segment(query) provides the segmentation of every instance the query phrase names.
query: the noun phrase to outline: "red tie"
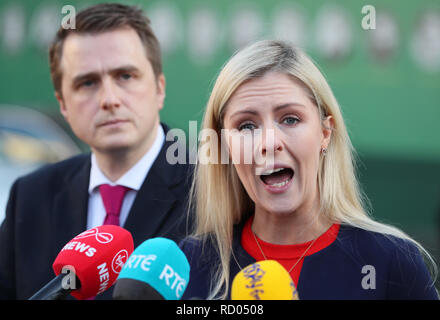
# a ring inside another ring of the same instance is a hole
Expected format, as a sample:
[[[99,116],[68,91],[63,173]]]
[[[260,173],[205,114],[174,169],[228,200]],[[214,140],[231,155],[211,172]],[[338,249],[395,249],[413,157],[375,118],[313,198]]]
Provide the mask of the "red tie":
[[[119,225],[119,219],[120,211],[125,194],[129,189],[129,188],[122,186],[117,185],[113,186],[107,184],[99,185],[99,189],[104,205],[107,214],[103,224],[106,225]]]

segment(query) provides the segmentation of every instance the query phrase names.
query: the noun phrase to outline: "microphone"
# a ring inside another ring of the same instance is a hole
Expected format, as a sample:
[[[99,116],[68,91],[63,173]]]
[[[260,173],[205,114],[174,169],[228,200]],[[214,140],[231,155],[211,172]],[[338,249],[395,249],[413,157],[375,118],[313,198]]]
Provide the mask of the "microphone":
[[[29,300],[58,300],[63,299],[69,294],[80,300],[93,297],[105,291],[113,285],[124,264],[134,249],[133,239],[130,232],[118,226],[112,225],[103,225],[103,226],[92,228],[76,236],[63,247],[56,258],[52,266],[56,276],[54,279],[32,296]]]
[[[231,290],[231,300],[299,300],[298,293],[292,279],[286,269],[281,264],[274,260],[266,260],[264,261],[260,261],[247,266],[238,273],[233,280]]]
[[[190,267],[187,258],[174,241],[165,238],[157,237],[145,241],[135,249],[127,261],[118,277],[113,293],[113,299],[120,300],[180,300],[189,282],[189,277]]]

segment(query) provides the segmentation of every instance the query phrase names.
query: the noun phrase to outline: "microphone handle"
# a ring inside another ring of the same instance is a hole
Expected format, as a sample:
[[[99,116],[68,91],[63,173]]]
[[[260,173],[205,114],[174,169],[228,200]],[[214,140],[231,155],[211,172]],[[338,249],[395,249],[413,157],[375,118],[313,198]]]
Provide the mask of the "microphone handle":
[[[70,288],[66,289],[63,286],[63,279],[66,274],[61,273],[53,279],[37,292],[31,297],[27,300],[64,300],[70,293],[73,289]],[[76,282],[78,286],[75,290],[80,289],[80,283],[78,278],[76,278]]]
[[[149,284],[145,282],[139,280],[128,278],[123,278],[118,280],[113,291],[113,300],[165,300],[163,296],[154,288]]]

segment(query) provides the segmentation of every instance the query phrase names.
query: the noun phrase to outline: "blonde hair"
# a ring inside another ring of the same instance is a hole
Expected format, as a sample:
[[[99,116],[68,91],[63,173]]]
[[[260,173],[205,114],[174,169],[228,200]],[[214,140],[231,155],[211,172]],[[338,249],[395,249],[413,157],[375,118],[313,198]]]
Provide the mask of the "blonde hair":
[[[205,111],[201,129],[214,129],[220,138],[223,125],[223,115],[229,99],[238,87],[246,81],[259,77],[270,71],[283,73],[300,80],[308,90],[323,120],[327,115],[333,116],[334,126],[326,156],[321,158],[318,173],[318,183],[321,212],[329,221],[348,225],[383,234],[397,237],[414,243],[432,267],[432,273],[435,278],[438,271],[432,258],[422,246],[399,229],[373,220],[366,211],[367,200],[362,193],[355,174],[354,150],[347,131],[340,108],[325,78],[309,57],[301,50],[283,41],[264,40],[255,43],[236,53],[223,67],[215,83]],[[194,235],[205,240],[210,238],[217,247],[220,262],[211,293],[210,298],[226,298],[230,279],[229,268],[232,250],[233,225],[241,221],[244,214],[253,210],[253,204],[243,187],[232,163],[224,164],[218,161],[214,164],[205,164],[197,163],[191,191],[191,204],[196,213],[196,227]],[[222,153],[217,142],[209,147],[218,148],[218,154]]]

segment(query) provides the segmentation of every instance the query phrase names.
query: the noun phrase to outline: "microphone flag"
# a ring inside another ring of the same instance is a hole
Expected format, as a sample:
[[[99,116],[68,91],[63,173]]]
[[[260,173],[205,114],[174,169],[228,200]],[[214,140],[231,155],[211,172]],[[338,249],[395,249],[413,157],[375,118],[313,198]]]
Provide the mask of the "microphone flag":
[[[266,260],[254,263],[244,268],[237,274],[233,280],[231,290],[231,300],[299,300],[298,293],[293,281],[288,272],[281,264],[274,260]]]
[[[180,300],[188,284],[189,280],[190,267],[187,258],[174,241],[161,237],[157,237],[145,241],[135,249],[127,261],[118,277],[118,281],[121,279],[132,279],[141,281],[147,284],[153,288],[166,300]]]
[[[80,281],[81,287],[77,290],[72,290],[71,295],[78,299],[87,299],[103,292],[113,285],[122,269],[123,266],[134,249],[133,239],[130,233],[121,227],[114,225],[102,225],[88,230],[76,236],[63,247],[56,258],[53,264],[53,269],[56,275],[60,275],[64,268],[67,266],[72,270]]]

